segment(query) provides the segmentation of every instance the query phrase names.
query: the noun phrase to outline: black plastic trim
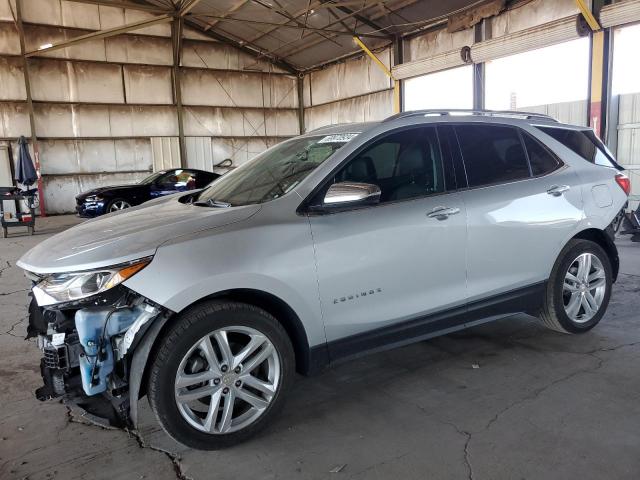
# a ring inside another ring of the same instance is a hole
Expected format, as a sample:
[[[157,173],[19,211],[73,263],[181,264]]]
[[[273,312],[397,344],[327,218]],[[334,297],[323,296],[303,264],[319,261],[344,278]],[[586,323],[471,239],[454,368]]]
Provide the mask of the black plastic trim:
[[[545,281],[456,307],[440,312],[423,316],[396,324],[329,342],[327,346],[330,362],[351,358],[369,352],[389,349],[434,337],[472,326],[476,324],[499,319],[505,316],[518,313],[537,312],[542,305],[547,282]]]

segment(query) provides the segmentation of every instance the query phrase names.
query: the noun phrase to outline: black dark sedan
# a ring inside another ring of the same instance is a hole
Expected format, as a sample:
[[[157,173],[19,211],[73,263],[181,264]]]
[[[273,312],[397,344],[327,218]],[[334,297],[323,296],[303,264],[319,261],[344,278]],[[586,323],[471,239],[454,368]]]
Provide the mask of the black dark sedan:
[[[94,217],[138,205],[154,198],[182,191],[186,191],[205,187],[221,175],[215,173],[192,169],[174,169],[156,172],[136,184],[101,187],[82,193],[76,197],[76,213],[82,217]]]

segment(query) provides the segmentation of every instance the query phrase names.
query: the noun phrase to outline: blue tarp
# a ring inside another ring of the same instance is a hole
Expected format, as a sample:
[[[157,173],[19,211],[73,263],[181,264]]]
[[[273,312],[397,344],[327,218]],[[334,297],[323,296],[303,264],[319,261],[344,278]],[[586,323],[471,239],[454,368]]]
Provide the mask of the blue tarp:
[[[19,146],[18,162],[17,166],[15,179],[21,184],[28,187],[34,184],[38,179],[36,171],[28,149],[27,141],[24,136],[21,136],[18,142]]]

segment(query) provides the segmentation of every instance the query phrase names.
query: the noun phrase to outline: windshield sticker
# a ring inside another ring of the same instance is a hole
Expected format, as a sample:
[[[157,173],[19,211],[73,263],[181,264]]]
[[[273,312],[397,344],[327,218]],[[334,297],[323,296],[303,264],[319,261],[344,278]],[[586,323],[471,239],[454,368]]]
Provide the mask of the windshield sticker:
[[[329,135],[323,138],[316,143],[320,143],[318,144],[325,143],[347,143],[358,135],[358,133],[347,133],[343,134],[339,134]]]

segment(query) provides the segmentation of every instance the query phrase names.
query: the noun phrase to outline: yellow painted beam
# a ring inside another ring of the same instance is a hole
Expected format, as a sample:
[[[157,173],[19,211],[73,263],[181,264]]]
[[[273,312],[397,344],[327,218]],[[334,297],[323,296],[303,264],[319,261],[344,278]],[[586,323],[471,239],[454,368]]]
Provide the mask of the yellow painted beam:
[[[401,108],[400,103],[400,80],[396,80],[393,76],[392,72],[387,67],[356,35],[353,38],[356,44],[373,60],[394,83],[394,113],[400,113]]]
[[[586,6],[585,0],[575,0],[575,2],[592,31],[597,31],[601,30],[601,27],[597,20],[587,5]]]
[[[590,107],[589,124],[594,130],[597,135],[601,137],[603,133],[602,128],[602,115],[603,79],[605,64],[604,66],[605,31],[598,31],[592,34],[591,72],[590,87]]]

